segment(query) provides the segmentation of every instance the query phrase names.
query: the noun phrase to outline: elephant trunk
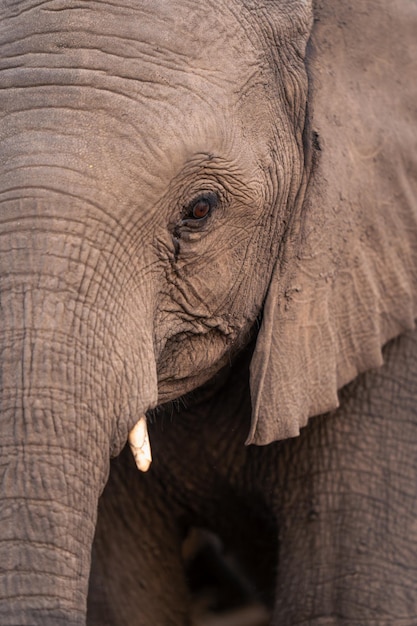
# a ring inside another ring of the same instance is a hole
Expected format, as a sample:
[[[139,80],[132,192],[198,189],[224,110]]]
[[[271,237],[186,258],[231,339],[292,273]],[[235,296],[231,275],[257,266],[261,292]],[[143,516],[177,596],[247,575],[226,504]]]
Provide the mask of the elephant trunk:
[[[21,201],[19,219],[3,221],[0,239],[0,308],[2,315],[0,343],[0,622],[3,626],[84,624],[91,548],[95,526],[98,499],[107,479],[110,456],[119,452],[135,422],[153,401],[156,390],[151,344],[147,337],[133,347],[131,316],[124,310],[116,286],[116,302],[112,296],[104,268],[107,264],[100,250],[75,232],[68,222],[51,217],[39,217],[39,207],[32,205],[33,212],[22,212]],[[120,314],[119,327],[115,322]]]
[[[0,623],[5,626],[48,626],[63,624],[80,625],[85,623],[85,612],[91,545],[93,537],[99,488],[104,482],[103,466],[97,467],[95,462],[72,450],[65,450],[58,439],[56,447],[48,444],[5,444],[0,447],[0,468],[2,487],[0,510],[1,537],[0,542]]]

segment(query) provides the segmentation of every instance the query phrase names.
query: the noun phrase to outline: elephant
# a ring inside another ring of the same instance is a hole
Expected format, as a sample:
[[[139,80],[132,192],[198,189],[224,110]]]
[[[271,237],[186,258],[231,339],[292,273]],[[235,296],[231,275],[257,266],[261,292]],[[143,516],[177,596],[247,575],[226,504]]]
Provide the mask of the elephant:
[[[151,473],[134,482],[139,539],[135,556],[131,533],[123,527],[124,490],[120,495],[121,554],[130,554],[142,572],[132,621],[163,624],[166,616],[152,618],[154,590],[173,607],[176,623],[186,623],[186,590],[180,575],[172,593],[169,573],[181,572],[176,510],[170,528],[168,502],[208,523],[218,485],[194,495],[193,447],[189,435],[177,438],[182,423],[205,432],[211,455],[228,450],[232,498],[216,528],[240,543],[268,543],[265,571],[278,569],[271,594],[274,623],[411,624],[416,619],[415,590],[410,574],[417,531],[413,522],[415,394],[413,378],[417,282],[416,106],[415,72],[417,7],[414,1],[238,0],[197,3],[142,0],[106,3],[93,0],[2,0],[0,7],[1,84],[0,229],[0,466],[0,623],[5,626],[85,625],[92,550],[99,500],[108,479],[111,458],[118,456],[129,439],[138,467]],[[113,484],[126,475],[124,456],[112,464],[109,490],[104,493],[91,579],[92,614],[112,599],[103,597],[100,577],[115,554],[99,547]],[[199,412],[215,425],[218,412],[224,415],[223,438],[213,446]],[[181,409],[159,438],[157,427],[166,405],[181,398]],[[229,527],[242,501],[251,523],[235,533]],[[155,555],[165,553],[169,564],[167,579],[153,577]],[[263,580],[251,549],[242,550],[256,579]],[[248,466],[247,495],[239,489],[239,469]],[[387,559],[392,577],[381,573]]]

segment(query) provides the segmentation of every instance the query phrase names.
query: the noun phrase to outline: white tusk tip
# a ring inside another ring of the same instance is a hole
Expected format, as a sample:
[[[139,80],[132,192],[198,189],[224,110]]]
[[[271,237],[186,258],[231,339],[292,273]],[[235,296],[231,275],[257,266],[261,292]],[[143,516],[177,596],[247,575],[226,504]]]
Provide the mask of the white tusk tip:
[[[143,472],[148,471],[152,461],[152,456],[146,422],[146,417],[142,416],[136,424],[129,434],[129,444],[131,449],[138,469]]]

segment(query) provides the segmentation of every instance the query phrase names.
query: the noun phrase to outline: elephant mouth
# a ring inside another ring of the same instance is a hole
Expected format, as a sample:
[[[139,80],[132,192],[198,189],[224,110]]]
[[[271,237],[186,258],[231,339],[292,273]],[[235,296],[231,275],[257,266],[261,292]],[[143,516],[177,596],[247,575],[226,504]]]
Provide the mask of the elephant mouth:
[[[241,351],[249,342],[253,336],[252,326],[249,321],[243,328],[230,329],[226,332],[218,327],[210,328],[205,328],[204,332],[196,333],[178,333],[167,340],[159,355],[157,366],[158,394],[157,407],[177,399],[203,386],[224,368],[231,365],[237,353]],[[143,414],[129,433],[129,444],[139,470],[145,472],[149,469],[152,461],[152,456],[147,427],[147,417]]]
[[[159,359],[161,366],[157,368],[158,384],[158,406],[174,400],[199,387],[209,379],[230,360],[230,341],[223,333],[212,331],[203,335],[188,335],[180,334],[167,341]],[[143,472],[148,471],[152,461],[152,455],[147,426],[146,416],[142,415],[129,433],[128,441],[138,469]]]
[[[249,339],[249,333],[238,329],[226,334],[217,328],[213,328],[207,332],[199,334],[191,334],[180,333],[169,339],[159,357],[157,366],[158,386],[158,405],[175,399],[201,386],[211,378],[224,366],[232,360],[234,354],[246,345]]]

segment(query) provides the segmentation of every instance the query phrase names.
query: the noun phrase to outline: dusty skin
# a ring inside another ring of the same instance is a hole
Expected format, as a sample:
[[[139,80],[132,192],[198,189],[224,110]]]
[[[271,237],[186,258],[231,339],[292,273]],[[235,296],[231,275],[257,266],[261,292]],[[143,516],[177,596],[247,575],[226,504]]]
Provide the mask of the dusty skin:
[[[282,626],[413,626],[417,622],[416,555],[416,356],[414,331],[417,274],[416,113],[417,6],[415,0],[314,0],[208,0],[204,2],[156,0],[0,0],[0,622],[1,626],[186,625],[191,622],[187,587],[180,551],[189,527],[210,528],[241,560],[271,613],[271,624]],[[127,444],[129,435],[145,474],[138,472]]]

